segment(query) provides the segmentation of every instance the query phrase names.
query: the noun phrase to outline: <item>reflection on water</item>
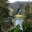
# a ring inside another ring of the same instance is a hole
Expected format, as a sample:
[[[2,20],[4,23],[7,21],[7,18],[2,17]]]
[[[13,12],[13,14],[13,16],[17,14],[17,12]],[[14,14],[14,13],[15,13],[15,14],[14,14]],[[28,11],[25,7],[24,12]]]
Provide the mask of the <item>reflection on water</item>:
[[[14,22],[14,24],[15,26],[19,24],[21,27],[20,27],[22,30],[22,26],[23,18],[16,18]]]

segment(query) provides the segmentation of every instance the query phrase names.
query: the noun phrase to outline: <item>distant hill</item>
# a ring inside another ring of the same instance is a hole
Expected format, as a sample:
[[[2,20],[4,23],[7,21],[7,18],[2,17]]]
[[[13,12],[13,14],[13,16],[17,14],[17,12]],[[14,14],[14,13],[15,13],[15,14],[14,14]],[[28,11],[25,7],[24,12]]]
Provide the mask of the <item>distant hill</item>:
[[[18,6],[18,7],[22,9],[26,6],[24,5],[28,2],[22,2],[16,1],[18,2],[10,3],[9,4],[9,8],[13,8]]]

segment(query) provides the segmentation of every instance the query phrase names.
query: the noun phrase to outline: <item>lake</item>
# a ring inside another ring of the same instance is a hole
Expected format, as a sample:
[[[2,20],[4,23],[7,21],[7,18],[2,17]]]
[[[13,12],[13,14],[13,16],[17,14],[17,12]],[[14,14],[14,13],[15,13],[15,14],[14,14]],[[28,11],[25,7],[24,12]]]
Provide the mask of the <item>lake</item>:
[[[22,28],[23,18],[16,18],[13,20],[14,26],[17,26],[19,24],[20,25],[20,29],[23,30]]]

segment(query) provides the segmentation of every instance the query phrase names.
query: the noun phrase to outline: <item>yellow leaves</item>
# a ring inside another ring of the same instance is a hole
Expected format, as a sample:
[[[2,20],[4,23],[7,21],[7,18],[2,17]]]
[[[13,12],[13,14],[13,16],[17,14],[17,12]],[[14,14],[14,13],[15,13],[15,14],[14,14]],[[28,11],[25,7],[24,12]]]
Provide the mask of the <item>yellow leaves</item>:
[[[10,11],[9,14],[11,17],[13,14],[13,9],[9,8]]]
[[[13,12],[13,9],[11,8],[9,8],[10,12]]]
[[[11,14],[13,11],[13,9],[10,9]]]
[[[23,16],[18,14],[14,16],[17,18],[21,18]]]

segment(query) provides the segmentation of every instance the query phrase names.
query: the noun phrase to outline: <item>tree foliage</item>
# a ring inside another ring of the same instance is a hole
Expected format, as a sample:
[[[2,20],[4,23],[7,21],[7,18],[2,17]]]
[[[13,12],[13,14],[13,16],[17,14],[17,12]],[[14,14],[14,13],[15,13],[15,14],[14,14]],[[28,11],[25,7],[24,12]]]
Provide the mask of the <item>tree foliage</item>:
[[[32,32],[32,12],[31,14],[29,8],[30,10],[30,4],[28,2],[27,5],[25,7],[25,16],[23,24],[23,32]]]
[[[22,30],[20,30],[20,26],[18,25],[17,24],[16,28],[13,29],[7,32],[22,32]]]
[[[8,17],[9,15],[9,11],[7,7],[8,7],[8,2],[7,4],[8,0],[0,0],[0,21],[4,18]]]

